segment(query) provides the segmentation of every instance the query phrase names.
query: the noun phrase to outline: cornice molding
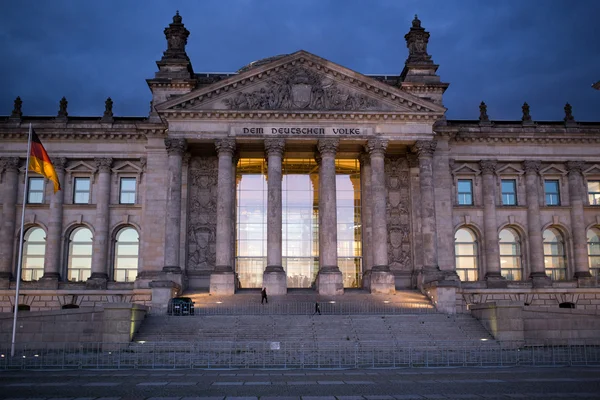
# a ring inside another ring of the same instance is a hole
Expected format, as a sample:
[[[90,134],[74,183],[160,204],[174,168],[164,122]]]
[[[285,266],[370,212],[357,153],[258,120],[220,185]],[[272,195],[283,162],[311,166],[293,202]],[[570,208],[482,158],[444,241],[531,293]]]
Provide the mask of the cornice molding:
[[[458,142],[473,143],[477,142],[484,143],[521,143],[544,144],[555,144],[578,143],[600,143],[600,137],[559,137],[555,138],[551,137],[464,137],[456,136],[453,141]]]

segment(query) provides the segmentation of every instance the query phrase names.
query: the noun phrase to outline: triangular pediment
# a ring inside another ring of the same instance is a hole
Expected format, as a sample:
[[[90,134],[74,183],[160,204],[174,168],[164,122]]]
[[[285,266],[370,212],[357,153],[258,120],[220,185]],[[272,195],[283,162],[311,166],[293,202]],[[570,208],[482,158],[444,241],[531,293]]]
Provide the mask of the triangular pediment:
[[[233,112],[305,112],[309,113],[325,111],[346,112],[384,112],[423,115],[438,117],[444,114],[445,108],[427,100],[410,94],[404,91],[321,58],[305,51],[299,51],[245,71],[205,87],[160,104],[156,108],[159,113],[166,114],[204,111]]]
[[[452,169],[451,173],[454,175],[456,174],[460,174],[479,175],[480,171],[479,169],[472,166],[468,164],[464,163],[457,166],[456,168]]]
[[[567,174],[567,171],[559,165],[555,164],[552,164],[540,170],[540,175],[559,175],[563,176]]]
[[[524,174],[524,172],[520,167],[519,165],[513,164],[507,164],[497,169],[496,173],[498,174],[507,175],[520,175]]]
[[[600,174],[600,166],[599,164],[595,164],[591,166],[583,171],[584,174],[589,175],[595,175]]]
[[[136,165],[129,161],[122,161],[122,162],[115,163],[117,164],[112,168],[112,171],[116,173],[123,172],[141,173],[143,171],[142,168]]]
[[[66,172],[71,173],[95,173],[96,171],[96,167],[86,162],[82,161],[77,161],[70,165],[69,167],[65,168]]]

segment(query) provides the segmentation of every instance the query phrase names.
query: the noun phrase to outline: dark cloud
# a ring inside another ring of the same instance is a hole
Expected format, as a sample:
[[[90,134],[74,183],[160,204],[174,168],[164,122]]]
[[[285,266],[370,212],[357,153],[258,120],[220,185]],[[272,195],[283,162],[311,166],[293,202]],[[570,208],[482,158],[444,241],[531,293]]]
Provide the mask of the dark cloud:
[[[142,2],[57,0],[52,2],[27,0],[5,2],[0,7],[0,45],[3,50],[3,61],[0,65],[0,114],[9,114],[17,94],[24,100],[24,113],[32,115],[55,115],[62,95],[68,98],[70,115],[102,115],[105,97],[113,97],[116,115],[146,115],[151,95],[144,79],[152,77],[166,44],[163,31],[178,8],[189,31],[188,52],[196,72],[231,72],[254,60],[303,49],[364,74],[400,74],[407,55],[404,37],[416,12],[431,35],[429,51],[439,66],[438,74],[451,85],[445,95],[448,117],[454,119],[477,119],[479,101],[487,101],[490,118],[519,120],[523,101],[530,103],[533,118],[540,120],[561,120],[566,101],[572,104],[577,120],[600,120],[600,92],[592,89],[591,84],[600,79],[600,29],[596,19],[600,12],[600,1],[506,0],[495,2],[472,0],[437,1],[359,0],[262,0],[146,1]]]

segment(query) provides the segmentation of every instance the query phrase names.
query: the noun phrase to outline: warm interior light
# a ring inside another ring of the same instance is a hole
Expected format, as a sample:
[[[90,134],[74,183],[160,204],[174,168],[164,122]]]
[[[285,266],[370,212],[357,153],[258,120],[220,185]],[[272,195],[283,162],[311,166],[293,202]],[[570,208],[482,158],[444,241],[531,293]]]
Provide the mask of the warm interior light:
[[[215,303],[219,304],[222,304],[222,301],[218,301]]]
[[[145,341],[138,341],[139,344],[143,344],[147,342]]]
[[[336,302],[334,301],[329,301],[329,303],[333,304]]]
[[[481,341],[486,341],[489,339],[485,338],[482,338]]]
[[[382,302],[386,304],[390,303],[390,301],[389,300],[385,300],[385,301]]]

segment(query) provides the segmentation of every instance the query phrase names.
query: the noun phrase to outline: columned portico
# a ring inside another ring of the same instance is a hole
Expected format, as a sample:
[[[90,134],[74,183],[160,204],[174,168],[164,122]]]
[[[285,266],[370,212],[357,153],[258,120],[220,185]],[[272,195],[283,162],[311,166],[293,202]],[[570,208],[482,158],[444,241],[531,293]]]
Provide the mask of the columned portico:
[[[233,268],[231,247],[233,230],[233,192],[232,187],[234,183],[232,161],[236,146],[235,140],[231,139],[220,139],[215,142],[216,149],[218,154],[218,167],[217,190],[218,196],[216,222],[216,261],[214,270],[211,274],[210,279],[210,294],[233,294],[235,291],[235,278]]]
[[[60,277],[60,266],[62,241],[63,219],[64,190],[59,190],[51,196],[50,203],[50,218],[48,226],[48,231],[46,243],[46,251],[44,265],[44,273],[42,279],[45,283],[45,287],[49,287],[57,288]],[[66,160],[65,158],[53,158],[52,162],[59,181],[64,183]]]
[[[570,200],[570,213],[573,238],[574,258],[574,277],[578,282],[580,286],[586,286],[591,284],[590,280],[591,276],[589,269],[586,229],[584,215],[583,202],[585,195],[582,190],[583,186],[582,177],[582,173],[585,164],[582,162],[572,161],[567,163]]]
[[[372,254],[373,266],[371,270],[370,285],[370,291],[373,293],[395,293],[395,281],[394,276],[390,271],[388,263],[388,236],[386,212],[387,205],[385,179],[385,153],[388,143],[386,140],[376,139],[372,139],[367,142],[366,149],[370,156],[371,175],[372,229]]]
[[[19,157],[2,158],[2,165],[4,170],[3,185],[6,189],[3,192],[3,206],[2,225],[0,235],[0,288],[8,288],[10,279],[13,275],[13,261],[14,257],[13,253],[14,235],[16,220],[16,205],[18,192],[19,162]]]
[[[99,171],[98,176],[98,191],[96,209],[96,221],[93,244],[92,262],[91,269],[91,276],[86,283],[87,287],[100,289],[105,288],[108,279],[109,223],[110,225],[109,214],[111,170],[113,162],[113,158],[98,158],[94,160]]]
[[[263,286],[267,288],[267,293],[275,295],[287,293],[287,280],[285,272],[282,266],[282,161],[285,145],[285,139],[266,139],[264,143],[267,157],[268,170],[267,209],[267,265],[263,275]]]
[[[480,168],[482,172],[483,182],[484,227],[485,242],[484,251],[486,263],[486,271],[485,278],[489,287],[505,287],[506,283],[504,279],[501,275],[499,252],[499,244],[496,217],[495,172],[498,163],[494,160],[482,160],[480,163]]]
[[[337,253],[337,220],[336,187],[335,157],[339,144],[339,139],[319,139],[317,146],[320,158],[319,175],[319,260],[320,264],[317,279],[317,290],[319,294],[330,295],[344,294],[342,274],[337,264],[338,260]]]

